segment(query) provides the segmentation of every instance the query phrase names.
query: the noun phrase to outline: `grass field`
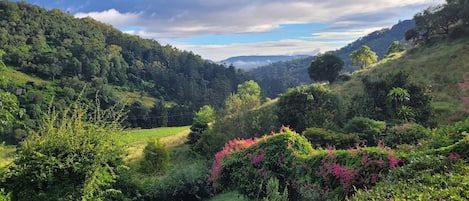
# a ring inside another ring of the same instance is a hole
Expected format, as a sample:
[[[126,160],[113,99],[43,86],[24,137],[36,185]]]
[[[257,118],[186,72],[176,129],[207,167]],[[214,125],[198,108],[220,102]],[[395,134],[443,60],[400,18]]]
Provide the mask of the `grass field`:
[[[166,127],[150,129],[144,129],[126,130],[120,137],[119,141],[127,145],[132,146],[144,144],[148,141],[152,139],[162,139],[162,141],[175,141],[168,137],[173,137],[188,135],[190,126],[183,126],[181,127]],[[172,143],[177,143],[176,141]],[[168,146],[170,145],[166,143]]]
[[[143,150],[147,143],[149,141],[153,139],[160,139],[164,143],[166,147],[170,148],[173,152],[177,152],[187,147],[182,147],[190,131],[190,126],[183,126],[181,127],[166,127],[150,129],[143,129],[127,130],[120,136],[119,141],[123,143],[127,146],[127,150],[128,154],[124,160],[129,166],[134,167],[139,164],[136,163],[142,159]],[[176,154],[171,154],[174,161],[173,156]]]
[[[11,68],[7,68],[3,70],[2,69],[1,74],[10,80],[14,83],[22,85],[26,84],[28,82],[32,82],[37,85],[47,84],[51,84],[51,82],[35,77],[28,75],[19,71],[15,70]]]

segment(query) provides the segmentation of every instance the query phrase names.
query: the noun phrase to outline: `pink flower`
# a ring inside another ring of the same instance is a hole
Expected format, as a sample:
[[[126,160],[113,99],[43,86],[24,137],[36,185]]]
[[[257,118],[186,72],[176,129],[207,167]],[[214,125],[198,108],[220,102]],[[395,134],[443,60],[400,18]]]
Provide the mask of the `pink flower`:
[[[389,163],[389,167],[392,168],[396,167],[398,165],[399,161],[398,159],[393,156],[391,151],[388,151],[388,155],[387,156]]]
[[[362,163],[363,163],[365,167],[367,167],[371,165],[368,158],[368,155],[364,154],[362,157]]]
[[[336,177],[336,178],[340,178],[342,173],[342,170],[340,164],[335,163],[333,166],[333,172]]]
[[[371,178],[371,182],[372,184],[376,183],[378,179],[378,175],[376,174],[372,174]]]
[[[451,152],[448,156],[448,158],[454,161],[456,161],[460,159],[461,157],[459,154]]]

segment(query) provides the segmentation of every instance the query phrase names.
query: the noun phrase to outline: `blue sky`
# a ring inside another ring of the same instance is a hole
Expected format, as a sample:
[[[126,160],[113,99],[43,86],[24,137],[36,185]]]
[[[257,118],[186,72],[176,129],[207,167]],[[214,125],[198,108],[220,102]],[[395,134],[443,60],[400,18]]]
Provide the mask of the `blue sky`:
[[[358,38],[376,30],[392,26],[400,20],[410,19],[416,13],[432,5],[442,4],[445,0],[269,0],[72,0],[28,0],[26,1],[49,9],[58,8],[80,18],[90,16],[100,21],[110,24],[127,33],[139,35],[144,38],[154,39],[163,44],[170,44],[180,49],[192,51],[206,59],[217,61],[233,56],[248,55],[280,55],[307,54],[311,55],[339,48]]]

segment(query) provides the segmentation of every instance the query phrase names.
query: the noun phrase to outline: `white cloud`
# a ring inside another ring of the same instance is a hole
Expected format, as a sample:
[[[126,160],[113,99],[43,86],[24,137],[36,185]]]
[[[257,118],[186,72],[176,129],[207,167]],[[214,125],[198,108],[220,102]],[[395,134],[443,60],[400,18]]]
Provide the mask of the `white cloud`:
[[[218,60],[237,55],[254,55],[258,54],[267,55],[278,54],[311,53],[318,49],[323,51],[336,49],[357,38],[378,29],[391,26],[401,19],[409,19],[417,12],[431,5],[444,3],[444,0],[330,0],[326,1],[320,0],[221,0],[214,1],[208,0],[184,0],[164,1],[134,0],[131,5],[139,5],[139,9],[132,10],[129,2],[126,10],[125,5],[102,11],[76,13],[75,17],[82,17],[89,16],[122,29],[131,27],[135,29],[126,29],[127,33],[138,35],[145,38],[151,38],[163,43],[169,43],[179,48],[192,51],[209,59]],[[329,26],[320,30],[311,30],[310,34],[303,37],[286,40],[251,43],[234,43],[223,45],[194,45],[177,43],[178,39],[207,35],[221,35],[262,33],[278,31],[286,24],[302,24],[304,23],[325,23]],[[327,39],[334,42],[323,42]]]
[[[96,19],[118,27],[135,26],[141,27],[143,31],[159,33],[153,34],[167,38],[176,38],[207,34],[259,33],[272,31],[283,24],[310,23],[329,23],[344,26],[348,24],[358,29],[374,26],[379,22],[383,26],[389,26],[396,22],[396,18],[411,18],[414,13],[432,4],[444,3],[444,0],[383,0],[379,1],[361,0],[332,0],[326,1],[312,0],[308,1],[302,0],[242,0],[238,1],[226,0],[209,1],[205,0],[194,0],[189,2],[177,2],[164,4],[158,1],[152,2],[159,5],[149,5],[147,10],[135,12],[120,12],[115,9],[85,13],[76,13],[76,17],[90,16]],[[405,12],[409,16],[402,16]]]
[[[78,13],[75,14],[75,17],[81,18],[86,17],[88,16],[105,23],[108,23],[112,25],[117,27],[122,28],[130,26],[134,26],[139,24],[143,21],[144,21],[142,14],[142,12],[128,13],[122,13],[113,8],[111,9],[100,12]]]
[[[343,41],[322,42],[306,40],[295,40],[286,40],[274,41],[251,43],[234,43],[223,45],[201,45],[179,44],[173,44],[175,47],[195,52],[203,57],[218,61],[225,59],[232,56],[241,55],[295,55],[299,54],[310,55],[316,55],[319,51],[332,50],[339,48],[343,45]]]

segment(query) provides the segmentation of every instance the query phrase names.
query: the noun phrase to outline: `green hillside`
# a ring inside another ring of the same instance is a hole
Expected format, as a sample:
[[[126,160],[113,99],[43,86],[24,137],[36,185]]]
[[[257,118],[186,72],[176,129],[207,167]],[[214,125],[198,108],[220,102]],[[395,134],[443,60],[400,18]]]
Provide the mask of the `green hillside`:
[[[3,140],[10,142],[18,141],[37,127],[39,117],[51,104],[54,108],[63,109],[78,98],[83,101],[99,102],[103,109],[119,104],[126,104],[128,113],[124,125],[128,127],[136,127],[147,128],[165,126],[190,125],[195,112],[203,105],[211,105],[216,108],[222,107],[225,99],[235,90],[237,85],[247,80],[247,76],[241,72],[206,60],[191,52],[179,50],[169,45],[162,45],[155,41],[124,33],[113,27],[90,18],[76,18],[70,14],[56,9],[49,10],[23,2],[0,1],[0,59],[2,65],[0,69],[1,91],[13,95],[19,102],[18,111],[22,111],[12,124],[0,129]]]
[[[465,116],[461,104],[461,98],[463,95],[458,86],[458,84],[463,82],[465,77],[469,75],[469,38],[463,38],[461,39],[445,39],[429,44],[424,44],[388,59],[383,60],[375,65],[370,69],[363,71],[358,71],[354,73],[351,80],[347,82],[340,82],[332,85],[333,88],[346,97],[350,98],[355,94],[362,91],[363,86],[361,80],[362,78],[367,77],[374,79],[378,79],[384,75],[391,74],[403,71],[409,74],[409,78],[412,82],[419,83],[427,86],[432,98],[432,106],[435,112],[436,121],[443,124],[458,120]]]
[[[296,59],[289,61],[277,62],[250,70],[248,73],[253,76],[263,89],[266,96],[273,98],[274,97],[290,88],[304,84],[308,84],[313,82],[308,75],[307,70],[311,63],[316,58],[312,57],[308,57],[300,59]],[[365,45],[369,46],[377,54],[380,59],[384,58],[387,50],[393,41],[400,41],[404,40],[404,35],[406,31],[416,26],[414,20],[404,20],[390,28],[387,28],[370,33],[343,47],[333,52],[344,61],[344,72],[351,72],[357,69],[357,66],[353,66],[350,57],[351,52],[356,50]]]

